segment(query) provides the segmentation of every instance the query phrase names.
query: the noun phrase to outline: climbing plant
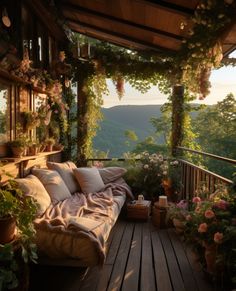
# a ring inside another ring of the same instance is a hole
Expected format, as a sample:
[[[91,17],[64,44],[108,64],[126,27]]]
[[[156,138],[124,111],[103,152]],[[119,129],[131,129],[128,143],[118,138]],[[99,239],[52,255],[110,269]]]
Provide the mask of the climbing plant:
[[[197,7],[192,18],[193,26],[189,28],[185,23],[181,23],[180,28],[183,29],[186,36],[183,40],[180,50],[176,53],[167,51],[151,52],[142,53],[129,50],[106,43],[89,39],[85,37],[75,36],[75,47],[79,42],[91,42],[94,54],[87,62],[75,60],[71,62],[74,73],[74,81],[79,81],[79,91],[81,95],[78,99],[78,145],[79,155],[87,157],[91,154],[92,140],[96,132],[97,122],[101,117],[100,108],[102,104],[102,95],[107,93],[106,78],[112,79],[115,84],[119,98],[121,98],[124,92],[124,82],[129,82],[131,86],[143,93],[147,92],[153,85],[157,85],[161,92],[170,96],[172,86],[179,83],[185,85],[185,94],[184,101],[185,103],[197,98],[202,99],[206,97],[209,92],[210,85],[209,78],[211,69],[220,66],[223,55],[219,38],[226,27],[230,25],[234,16],[235,6],[234,0],[202,0]],[[180,128],[184,128],[189,122],[187,118],[182,118]],[[79,99],[83,99],[81,103]]]

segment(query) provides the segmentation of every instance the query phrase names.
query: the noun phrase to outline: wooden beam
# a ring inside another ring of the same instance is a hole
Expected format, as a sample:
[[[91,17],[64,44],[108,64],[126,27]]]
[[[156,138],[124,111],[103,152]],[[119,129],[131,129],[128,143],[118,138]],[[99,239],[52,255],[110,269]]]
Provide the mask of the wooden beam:
[[[89,17],[93,17],[101,19],[107,22],[107,21],[120,24],[126,25],[136,29],[141,29],[145,31],[151,32],[155,34],[156,34],[170,38],[174,38],[174,39],[182,41],[183,37],[179,36],[180,35],[175,34],[165,31],[148,26],[137,23],[135,23],[131,21],[119,18],[112,15],[109,15],[93,10],[77,5],[72,4],[70,3],[66,3],[68,4],[64,4],[62,8],[64,13],[65,12],[64,10],[70,11],[76,14],[81,14]],[[66,17],[67,19],[71,20],[74,18],[70,17]]]
[[[186,7],[180,6],[176,4],[168,2],[161,0],[155,1],[157,0],[134,0],[140,2],[141,2],[147,5],[148,5],[148,3],[153,5],[156,7],[170,11],[189,17],[193,16],[194,12],[195,11],[191,9]]]
[[[101,38],[106,40],[106,38],[99,36],[102,34],[107,37],[111,40],[115,38],[118,43],[125,41],[130,43],[130,49],[133,45],[135,46],[139,46],[143,48],[155,51],[164,51],[162,50],[173,52],[178,50],[172,50],[168,48],[157,45],[152,45],[151,43],[129,36],[116,32],[111,31],[107,29],[98,27],[94,25],[72,20],[73,21],[69,21],[69,25],[71,28],[73,30],[83,34],[87,34],[92,33],[97,36],[92,36],[98,39],[102,39]]]
[[[61,27],[56,23],[52,12],[48,8],[50,7],[46,7],[42,2],[44,1],[34,0],[24,0],[34,12],[37,16],[44,24],[55,38],[60,41],[65,41],[67,38],[65,33]]]

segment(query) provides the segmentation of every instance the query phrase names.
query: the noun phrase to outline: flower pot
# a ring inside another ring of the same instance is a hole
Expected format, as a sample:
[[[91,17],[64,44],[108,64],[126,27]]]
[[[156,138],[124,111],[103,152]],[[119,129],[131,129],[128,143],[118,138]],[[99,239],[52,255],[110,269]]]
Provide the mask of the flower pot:
[[[183,234],[184,230],[184,223],[180,220],[176,218],[173,218],[173,224],[175,228],[176,232],[176,233],[181,234]]]
[[[46,150],[46,152],[50,152],[53,151],[53,144],[49,144],[47,145],[46,146],[45,152]]]
[[[217,248],[215,244],[213,244],[207,245],[206,243],[205,248],[205,255],[204,253],[206,264],[206,268],[208,273],[210,274],[214,274],[216,269],[216,262]]]
[[[13,240],[13,239],[15,235],[16,223],[15,218],[8,216],[8,217],[0,219],[0,244],[3,244],[8,243]]]
[[[21,158],[25,153],[25,148],[21,147],[13,147],[15,146],[11,147],[12,153],[13,153],[13,157]]]

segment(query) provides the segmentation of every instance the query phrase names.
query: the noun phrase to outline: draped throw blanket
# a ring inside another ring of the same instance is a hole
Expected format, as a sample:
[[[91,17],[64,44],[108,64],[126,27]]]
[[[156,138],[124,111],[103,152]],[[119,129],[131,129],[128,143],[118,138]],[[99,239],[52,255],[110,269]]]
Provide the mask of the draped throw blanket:
[[[50,206],[43,215],[35,220],[35,226],[37,233],[37,244],[41,253],[49,257],[57,259],[69,259],[67,258],[79,259],[83,265],[88,265],[103,264],[105,257],[105,243],[112,227],[114,225],[127,196],[132,199],[132,194],[128,185],[121,179],[115,183],[107,184],[105,188],[102,192],[85,194],[77,193],[66,199]]]

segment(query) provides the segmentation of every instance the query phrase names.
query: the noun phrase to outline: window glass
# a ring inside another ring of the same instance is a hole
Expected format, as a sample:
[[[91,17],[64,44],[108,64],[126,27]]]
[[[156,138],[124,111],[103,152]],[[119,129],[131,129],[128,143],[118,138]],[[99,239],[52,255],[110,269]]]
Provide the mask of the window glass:
[[[10,132],[10,117],[9,94],[10,90],[9,87],[1,83],[0,84],[0,144],[4,144],[5,143],[9,140]]]

